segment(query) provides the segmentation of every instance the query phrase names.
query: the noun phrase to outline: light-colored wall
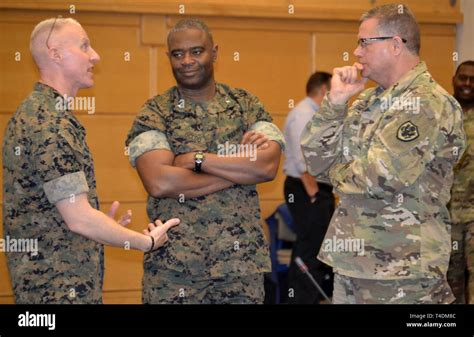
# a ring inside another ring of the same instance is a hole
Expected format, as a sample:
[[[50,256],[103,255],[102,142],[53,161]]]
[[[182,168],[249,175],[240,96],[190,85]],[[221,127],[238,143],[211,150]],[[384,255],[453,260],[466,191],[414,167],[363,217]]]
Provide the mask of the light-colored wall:
[[[355,60],[352,53],[356,44],[358,17],[371,6],[371,1],[365,0],[346,1],[338,0],[293,1],[295,12],[289,15],[287,1],[254,0],[250,6],[237,0],[179,1],[144,1],[136,3],[130,0],[100,1],[75,0],[76,12],[73,16],[81,22],[102,59],[95,69],[95,88],[81,91],[81,96],[93,96],[96,100],[96,112],[92,116],[78,110],[79,119],[86,126],[88,142],[94,156],[99,195],[103,210],[107,210],[113,200],[121,200],[123,209],[132,208],[134,216],[132,229],[141,230],[147,222],[145,211],[146,194],[136,173],[130,166],[124,153],[124,140],[136,113],[147,98],[172,86],[174,81],[165,52],[166,31],[181,17],[178,12],[180,3],[186,4],[186,13],[201,17],[208,23],[219,46],[219,55],[216,67],[216,80],[238,87],[243,87],[259,97],[271,113],[277,125],[282,129],[291,99],[294,103],[303,98],[306,80],[314,69],[331,72],[333,67],[352,64]],[[35,24],[44,19],[58,15],[68,16],[69,3],[57,0],[44,2],[3,0],[0,6],[0,134],[21,100],[30,92],[38,75],[28,51],[29,36]],[[455,24],[461,20],[458,7],[450,8],[448,1],[434,0],[429,7],[424,0],[407,0],[422,25],[422,54],[435,78],[449,90],[450,81],[454,68],[452,53],[455,47]],[[114,248],[106,248],[105,303],[140,303],[142,266],[140,253]],[[281,169],[275,181],[259,185],[263,218],[268,216],[283,199],[283,176]],[[4,253],[0,253],[0,302],[13,302]],[[21,52],[21,61],[14,60],[16,52]],[[130,61],[124,61],[124,53],[129,53]],[[235,52],[239,53],[239,61],[234,60]],[[345,52],[350,57],[344,60]]]
[[[463,23],[457,24],[457,33],[456,42],[457,50],[459,54],[459,59],[458,64],[466,60],[474,60],[474,0],[461,0],[461,12],[463,13],[464,17]]]

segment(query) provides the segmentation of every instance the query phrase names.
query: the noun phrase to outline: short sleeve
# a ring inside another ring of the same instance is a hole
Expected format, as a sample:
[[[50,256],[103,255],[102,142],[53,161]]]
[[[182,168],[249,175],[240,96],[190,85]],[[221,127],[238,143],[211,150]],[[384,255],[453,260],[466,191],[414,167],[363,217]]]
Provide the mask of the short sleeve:
[[[126,146],[128,147],[129,159],[130,163],[135,167],[136,159],[143,154],[149,151],[159,149],[171,150],[169,143],[166,136],[166,122],[157,104],[155,99],[149,99],[144,105],[135,119],[126,139]]]
[[[39,136],[36,136],[36,148],[33,154],[33,159],[35,163],[35,168],[36,174],[50,203],[54,204],[63,199],[69,198],[73,195],[89,192],[89,188],[85,174],[83,170],[84,156],[84,146],[73,133],[61,129],[57,131],[50,131],[46,132],[42,130]]]

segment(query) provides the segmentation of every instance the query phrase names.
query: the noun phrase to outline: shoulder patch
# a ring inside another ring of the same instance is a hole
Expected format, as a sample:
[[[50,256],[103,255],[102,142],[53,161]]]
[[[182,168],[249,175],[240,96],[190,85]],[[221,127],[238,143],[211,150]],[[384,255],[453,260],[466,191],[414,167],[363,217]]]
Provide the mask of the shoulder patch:
[[[410,121],[407,121],[400,125],[398,129],[397,134],[397,139],[404,142],[409,142],[414,140],[418,138],[419,137],[419,133],[418,128],[415,124]]]

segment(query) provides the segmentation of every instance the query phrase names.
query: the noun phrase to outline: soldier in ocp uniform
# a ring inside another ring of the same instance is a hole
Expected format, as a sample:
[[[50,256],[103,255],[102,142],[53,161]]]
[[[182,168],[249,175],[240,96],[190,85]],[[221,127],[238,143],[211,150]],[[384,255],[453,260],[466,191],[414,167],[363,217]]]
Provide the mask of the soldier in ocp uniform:
[[[319,110],[303,132],[302,146],[309,172],[320,181],[331,182],[340,199],[318,256],[323,262],[333,266],[335,273],[333,303],[450,303],[455,300],[446,278],[451,248],[450,232],[451,224],[447,208],[453,177],[453,168],[465,149],[465,137],[462,125],[462,111],[455,99],[436,83],[419,57],[420,41],[419,28],[413,15],[407,6],[400,4],[388,4],[370,10],[362,16],[358,37],[358,46],[353,53],[359,60],[354,65],[334,69],[330,90]],[[379,86],[363,90],[368,79],[373,80]],[[350,97],[362,91],[349,109],[347,103]]]
[[[16,303],[102,303],[103,265],[103,244],[146,251],[151,251],[163,245],[167,238],[166,231],[180,220],[174,219],[163,225],[158,221],[154,224],[149,224],[145,235],[122,227],[131,221],[130,211],[117,223],[113,218],[119,206],[115,201],[107,215],[99,211],[92,157],[85,140],[85,130],[69,108],[70,104],[69,98],[73,98],[79,89],[91,87],[93,83],[93,67],[99,60],[99,56],[91,46],[87,34],[75,19],[54,18],[40,22],[32,32],[30,46],[33,57],[40,71],[40,80],[35,84],[33,92],[23,101],[7,125],[3,145],[3,222],[5,236],[12,240],[36,240],[38,249],[27,251],[6,251],[7,262]]]
[[[258,99],[246,91],[214,82],[213,65],[217,57],[217,48],[207,27],[201,20],[187,19],[178,22],[168,35],[168,55],[177,86],[147,101],[133,123],[126,142],[129,149],[131,164],[136,168],[149,195],[147,209],[150,219],[169,218],[174,214],[181,219],[181,224],[169,237],[169,243],[158,252],[146,255],[144,260],[143,303],[263,303],[263,273],[270,271],[269,254],[260,223],[260,208],[255,184],[273,179],[277,171],[280,155],[284,145],[283,137]]]
[[[474,223],[474,61],[465,61],[459,65],[453,78],[454,96],[463,108],[464,129],[467,137],[467,149],[455,169],[450,208],[452,219],[452,250],[448,272],[448,280],[456,299],[456,303],[469,303],[474,304]]]

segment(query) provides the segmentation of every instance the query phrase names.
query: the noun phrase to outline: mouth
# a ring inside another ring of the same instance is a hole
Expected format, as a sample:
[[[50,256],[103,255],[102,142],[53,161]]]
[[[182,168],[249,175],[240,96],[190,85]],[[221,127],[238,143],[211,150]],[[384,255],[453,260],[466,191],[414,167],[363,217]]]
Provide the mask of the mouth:
[[[472,89],[470,88],[461,88],[461,90],[460,90],[462,94],[467,95],[473,94],[472,93]]]
[[[181,74],[188,77],[195,75],[198,71],[199,70],[187,70],[185,71],[180,71]]]
[[[94,67],[91,67],[87,69],[87,72],[92,73],[93,73],[93,71]]]

